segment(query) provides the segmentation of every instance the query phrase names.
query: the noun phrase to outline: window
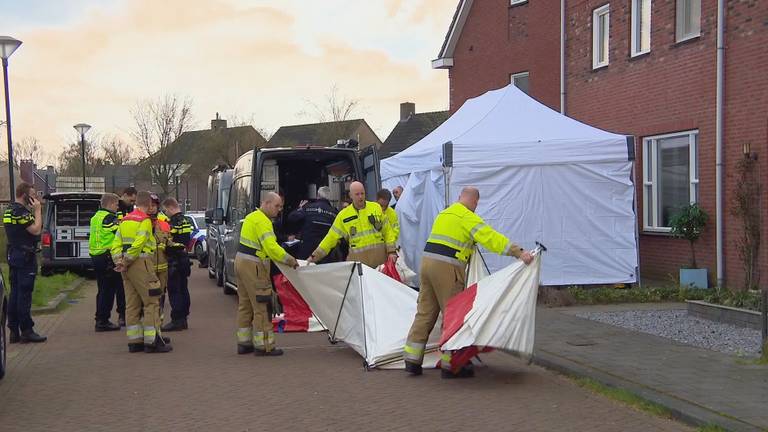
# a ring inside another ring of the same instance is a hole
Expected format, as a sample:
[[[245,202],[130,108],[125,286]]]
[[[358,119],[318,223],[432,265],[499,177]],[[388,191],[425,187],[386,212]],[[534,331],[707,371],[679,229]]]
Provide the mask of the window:
[[[679,42],[700,36],[701,6],[701,0],[676,0],[677,4],[676,9],[676,40]]]
[[[529,93],[529,72],[523,72],[510,75],[510,82],[518,88],[527,94]]]
[[[593,11],[593,69],[609,65],[609,5],[605,5]]]
[[[649,52],[651,40],[650,34],[651,22],[651,0],[632,0],[631,43],[631,56],[637,56]]]
[[[698,184],[697,151],[698,130],[645,138],[643,142],[644,230],[651,231],[670,232],[669,223],[671,218],[684,206],[691,203],[696,203],[698,199]]]
[[[238,179],[232,184],[228,214],[228,222],[231,224],[237,224],[240,220],[244,219],[251,210],[250,208],[251,184],[251,176],[246,176]]]

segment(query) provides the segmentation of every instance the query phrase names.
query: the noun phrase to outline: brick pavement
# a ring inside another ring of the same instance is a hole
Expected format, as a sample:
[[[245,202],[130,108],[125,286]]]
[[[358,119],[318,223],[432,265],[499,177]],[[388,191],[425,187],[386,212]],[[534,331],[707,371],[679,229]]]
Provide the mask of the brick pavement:
[[[40,329],[50,336],[49,342],[40,345],[12,346],[8,378],[0,383],[0,431],[56,431],[255,431],[259,430],[324,431],[421,431],[514,430],[537,431],[682,431],[690,429],[680,424],[641,413],[581,389],[568,380],[535,366],[526,366],[514,358],[496,353],[484,357],[489,367],[479,369],[475,380],[442,381],[437,370],[415,379],[399,371],[363,371],[361,358],[341,344],[331,347],[322,333],[278,335],[278,344],[287,349],[283,358],[259,358],[234,354],[235,297],[224,296],[201,270],[195,269],[190,285],[193,299],[189,331],[172,334],[175,352],[160,355],[128,354],[124,332],[93,333],[94,283],[89,284],[85,299],[60,314],[36,318]]]

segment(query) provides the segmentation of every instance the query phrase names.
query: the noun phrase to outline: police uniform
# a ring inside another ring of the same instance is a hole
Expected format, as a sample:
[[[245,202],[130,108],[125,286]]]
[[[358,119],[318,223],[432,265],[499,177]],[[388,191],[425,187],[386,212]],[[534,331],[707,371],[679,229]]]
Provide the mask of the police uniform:
[[[238,353],[243,354],[254,351],[259,355],[280,355],[282,351],[273,347],[275,343],[272,322],[267,309],[272,300],[272,286],[270,278],[270,260],[290,265],[296,262],[277,242],[272,222],[261,210],[257,209],[245,217],[241,228],[239,245],[234,264],[238,287],[238,328],[237,333]]]
[[[288,215],[288,222],[290,226],[296,228],[300,234],[301,242],[296,255],[297,259],[307,259],[315,250],[330,229],[338,213],[338,212],[327,199],[318,199],[309,203],[303,207],[295,210]]]
[[[164,331],[180,330],[188,327],[187,320],[190,310],[191,301],[188,286],[188,278],[191,274],[190,263],[186,247],[191,241],[192,225],[183,213],[179,212],[170,217],[170,228],[171,242],[166,250],[169,265],[168,276],[168,295],[171,307],[171,323],[164,327]]]
[[[154,268],[161,286],[162,292],[159,302],[161,318],[161,323],[164,316],[164,308],[165,300],[168,284],[168,270],[169,266],[166,254],[166,249],[171,237],[170,228],[167,217],[161,212],[154,216],[149,216],[152,220],[153,232],[157,246],[153,258]]]
[[[33,330],[34,324],[31,314],[32,295],[37,271],[36,252],[38,237],[29,233],[26,228],[36,223],[34,216],[25,206],[13,201],[4,212],[3,221],[7,238],[7,260],[9,267],[9,274],[11,289],[7,310],[8,324],[11,334],[11,341],[42,341],[46,339],[36,335]]]
[[[343,239],[349,242],[349,253],[346,259],[350,261],[358,261],[374,268],[386,262],[388,253],[395,253],[396,236],[387,219],[383,214],[381,206],[376,202],[366,201],[363,209],[357,210],[353,204],[340,211],[327,235],[312,254],[317,262],[324,257]]]
[[[407,371],[420,374],[426,343],[439,315],[443,311],[448,300],[464,289],[466,281],[466,267],[477,242],[494,253],[519,257],[524,250],[486,224],[483,219],[460,203],[456,203],[439,213],[434,223],[423,253],[420,271],[420,290],[418,298],[417,313],[409,333],[404,350]],[[444,375],[450,372],[451,352],[444,352],[441,361]]]
[[[170,352],[170,345],[166,345],[160,334],[161,321],[159,311],[159,300],[162,290],[154,265],[154,258],[157,246],[153,231],[153,225],[149,215],[137,209],[124,217],[116,233],[111,252],[114,263],[125,265],[127,269],[123,275],[127,306],[126,311],[127,333],[130,352]]]
[[[89,252],[97,278],[98,291],[96,301],[96,311],[95,318],[97,331],[114,330],[119,330],[119,326],[115,326],[109,320],[117,291],[123,291],[122,279],[119,273],[114,271],[114,265],[110,252],[119,223],[117,214],[107,209],[100,208],[90,220],[89,245]]]

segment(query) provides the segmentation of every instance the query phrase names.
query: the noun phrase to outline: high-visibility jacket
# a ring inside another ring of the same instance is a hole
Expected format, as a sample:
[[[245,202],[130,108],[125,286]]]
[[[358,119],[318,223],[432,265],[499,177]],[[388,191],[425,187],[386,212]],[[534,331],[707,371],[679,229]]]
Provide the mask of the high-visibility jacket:
[[[494,253],[519,257],[524,250],[486,224],[482,218],[460,203],[455,203],[438,214],[435,220],[425,248],[423,256],[453,263],[462,266],[466,264],[474,251],[475,243],[478,243]]]
[[[267,263],[271,260],[279,263],[289,264],[289,255],[278,243],[274,231],[272,221],[259,209],[256,210],[247,215],[243,222],[240,233],[238,255],[245,258],[261,262]]]
[[[117,214],[109,210],[100,208],[90,220],[89,245],[89,254],[92,256],[99,256],[105,254],[111,250],[115,235],[119,223]]]
[[[350,205],[339,212],[331,228],[314,253],[316,259],[322,259],[337,245],[342,238],[348,240],[350,254],[380,247],[385,247],[388,254],[395,252],[396,236],[388,220],[383,214],[381,206],[376,202],[366,201],[366,207],[360,210],[356,209],[354,205]]]
[[[147,214],[137,209],[126,215],[121,222],[113,240],[111,253],[115,263],[123,263],[127,265],[140,257],[153,258],[156,250],[156,240],[153,234],[153,228],[151,219]]]
[[[400,228],[399,221],[396,212],[393,207],[386,207],[388,208],[384,211],[384,215],[387,219],[389,223],[390,227],[394,234],[395,244],[399,238]]]
[[[160,218],[160,213],[157,219],[153,220],[153,233],[155,237],[157,246],[154,255],[155,269],[157,273],[168,271],[168,260],[166,254],[166,248],[171,240],[171,231],[170,224],[166,221]]]

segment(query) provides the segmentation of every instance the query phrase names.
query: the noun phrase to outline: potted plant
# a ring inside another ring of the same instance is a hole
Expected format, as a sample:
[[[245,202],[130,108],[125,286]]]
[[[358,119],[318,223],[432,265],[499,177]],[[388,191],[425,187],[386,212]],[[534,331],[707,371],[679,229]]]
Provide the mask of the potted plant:
[[[708,288],[707,268],[699,269],[697,265],[695,253],[695,243],[700,237],[706,225],[708,214],[695,203],[684,207],[672,217],[670,222],[671,232],[675,237],[686,239],[690,243],[692,259],[690,268],[680,268],[680,284],[683,286],[689,286],[699,288]]]

